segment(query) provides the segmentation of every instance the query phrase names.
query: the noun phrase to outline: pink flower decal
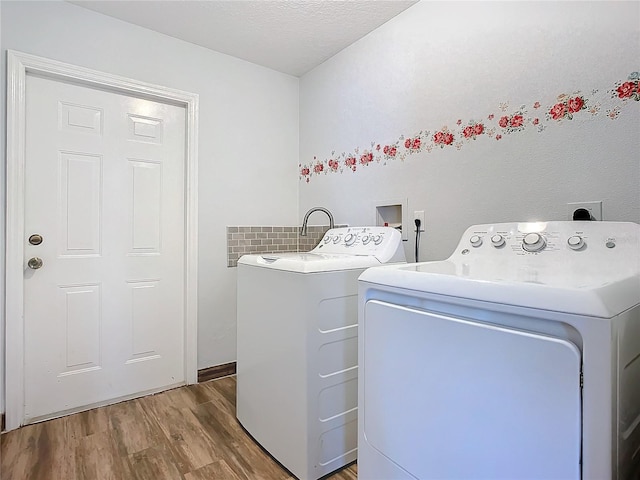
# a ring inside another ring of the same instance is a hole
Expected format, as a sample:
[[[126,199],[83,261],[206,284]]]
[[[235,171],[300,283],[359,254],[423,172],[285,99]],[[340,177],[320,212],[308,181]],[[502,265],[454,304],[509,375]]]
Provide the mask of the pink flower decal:
[[[535,125],[538,125],[539,123],[539,118],[534,118],[533,122],[531,122]]]
[[[367,165],[373,160],[373,156],[372,153],[364,153],[360,158],[360,162],[361,164],[366,166]]]
[[[324,171],[324,165],[321,163],[319,162],[314,165],[314,173],[318,174]]]
[[[345,165],[349,168],[353,170],[355,173],[356,169],[356,158],[351,156],[352,157],[347,157],[345,160]]]
[[[510,127],[515,127],[513,128],[521,127],[523,124],[523,120],[524,120],[522,115],[515,115],[513,116],[512,116],[509,122]]]
[[[442,148],[446,145],[450,145],[453,143],[454,137],[451,133],[443,131],[439,131],[434,134],[433,140],[435,144],[439,144]]]
[[[612,92],[612,98],[617,97],[624,100],[629,99],[640,101],[640,72],[631,72],[626,81],[617,83],[615,88]]]
[[[584,100],[580,97],[576,97],[569,100],[567,105],[568,107],[568,111],[571,113],[575,113],[581,110],[584,105]]]
[[[632,82],[625,82],[617,88],[618,98],[630,98],[635,90],[636,92],[639,84]]]
[[[494,114],[490,114],[489,116],[488,114],[488,120],[493,120],[495,116]]]
[[[404,145],[406,149],[413,150],[419,150],[421,145],[421,141],[420,137],[417,137],[413,138],[409,138],[405,140]],[[409,152],[412,153],[414,152]]]
[[[339,162],[337,160],[331,159],[328,161],[328,165],[331,170],[332,171],[334,172],[338,170],[339,166]]]
[[[577,96],[565,100],[561,97],[561,102],[555,104],[548,113],[549,117],[554,120],[560,120],[566,117],[567,119],[571,120],[574,114],[587,108],[586,102],[582,96]]]
[[[475,137],[484,133],[484,125],[481,123],[475,123],[464,128],[462,133],[465,138],[471,138],[475,139]]]
[[[497,141],[501,139],[502,139],[502,135],[498,134],[497,133],[496,137],[495,137]]]
[[[524,117],[522,112],[517,112],[516,114],[503,116],[498,121],[499,126],[503,129],[503,133],[511,133],[515,131],[521,131],[524,127]]]
[[[551,109],[549,113],[550,114],[552,119],[556,120],[560,119],[564,117],[566,113],[566,107],[564,103],[556,103]]]
[[[307,167],[303,167],[301,170],[301,175],[304,176],[308,176],[310,173],[310,169]]]
[[[533,106],[534,109],[536,109],[540,108],[541,105],[540,102],[538,102],[536,101]]]
[[[397,152],[397,148],[394,146],[390,147],[388,147],[388,149],[385,153],[389,156],[394,157],[395,157]]]

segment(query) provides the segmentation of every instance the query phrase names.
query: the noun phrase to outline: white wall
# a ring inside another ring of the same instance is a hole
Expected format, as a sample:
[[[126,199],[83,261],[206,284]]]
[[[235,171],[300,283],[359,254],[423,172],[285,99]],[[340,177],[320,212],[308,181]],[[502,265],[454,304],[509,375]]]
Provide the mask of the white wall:
[[[639,101],[612,98],[610,90],[632,72],[640,70],[639,2],[441,2],[421,1],[300,79],[300,158],[303,166],[311,166],[334,158],[342,162],[349,154],[362,155],[367,149],[374,153],[374,162],[350,172],[341,163],[342,173],[324,173],[300,179],[300,216],[312,205],[323,205],[331,209],[339,223],[366,224],[375,221],[374,201],[407,198],[410,215],[416,210],[426,211],[426,232],[421,241],[421,260],[446,258],[452,251],[468,225],[503,221],[566,220],[568,202],[602,200],[605,220],[640,222]],[[555,121],[545,115],[563,93],[575,97],[578,90],[587,100],[587,106],[601,108],[595,114],[583,109],[570,120]],[[405,152],[403,138],[421,133],[422,151],[384,164],[375,146],[400,141],[398,152]],[[526,109],[524,131],[507,134],[497,124],[501,116],[514,113],[524,105]],[[475,140],[461,140],[461,131],[471,119],[484,123],[486,131]],[[445,125],[455,134],[454,144],[441,148],[433,145],[433,134]],[[607,116],[607,110],[619,105],[619,115],[613,120]],[[406,245],[407,257],[413,259],[413,235]]]
[[[104,16],[64,2],[15,2],[1,1],[1,28],[2,68],[0,86],[4,100],[6,95],[6,49],[16,50],[135,79],[196,93],[200,95],[199,154],[199,294],[198,363],[199,368],[235,361],[235,283],[235,269],[226,268],[226,225],[293,225],[297,218],[298,92],[298,79]],[[0,121],[2,161],[0,183],[4,200],[5,144],[5,104],[3,100]],[[2,208],[0,234],[4,252],[4,208]]]

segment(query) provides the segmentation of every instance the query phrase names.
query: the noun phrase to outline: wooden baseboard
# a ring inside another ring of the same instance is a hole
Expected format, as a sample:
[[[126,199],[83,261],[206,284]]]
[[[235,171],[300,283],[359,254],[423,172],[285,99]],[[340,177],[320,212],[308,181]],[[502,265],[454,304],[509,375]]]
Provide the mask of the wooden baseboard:
[[[230,363],[209,367],[204,369],[198,370],[198,383],[200,383],[211,380],[235,374],[236,372],[236,362],[230,362]]]

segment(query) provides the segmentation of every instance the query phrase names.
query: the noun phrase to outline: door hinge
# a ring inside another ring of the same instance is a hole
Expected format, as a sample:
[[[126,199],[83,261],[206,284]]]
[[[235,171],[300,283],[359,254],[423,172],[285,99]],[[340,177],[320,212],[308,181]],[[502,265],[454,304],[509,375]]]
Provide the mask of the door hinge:
[[[583,388],[584,379],[583,372],[580,372],[580,388]]]

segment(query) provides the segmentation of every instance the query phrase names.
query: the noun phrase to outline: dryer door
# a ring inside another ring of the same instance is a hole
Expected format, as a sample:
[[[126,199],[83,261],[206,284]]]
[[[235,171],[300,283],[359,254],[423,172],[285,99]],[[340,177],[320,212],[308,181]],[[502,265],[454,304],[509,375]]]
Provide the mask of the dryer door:
[[[544,335],[422,311],[370,299],[366,305],[361,333],[364,337],[360,376],[363,386],[360,408],[366,442],[388,459],[417,479],[579,479],[581,450],[581,352],[572,342]]]

